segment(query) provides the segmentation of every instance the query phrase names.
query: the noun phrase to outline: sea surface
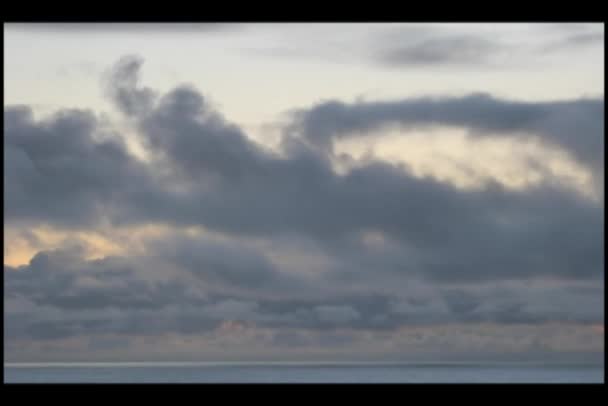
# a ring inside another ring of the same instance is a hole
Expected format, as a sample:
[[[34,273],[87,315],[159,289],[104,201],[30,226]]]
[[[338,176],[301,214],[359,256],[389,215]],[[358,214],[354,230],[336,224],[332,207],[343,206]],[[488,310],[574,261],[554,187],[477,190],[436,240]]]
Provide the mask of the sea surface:
[[[584,365],[533,365],[511,364],[351,364],[252,363],[248,364],[234,363],[72,363],[68,364],[4,364],[4,383],[11,383],[604,383],[604,367]]]

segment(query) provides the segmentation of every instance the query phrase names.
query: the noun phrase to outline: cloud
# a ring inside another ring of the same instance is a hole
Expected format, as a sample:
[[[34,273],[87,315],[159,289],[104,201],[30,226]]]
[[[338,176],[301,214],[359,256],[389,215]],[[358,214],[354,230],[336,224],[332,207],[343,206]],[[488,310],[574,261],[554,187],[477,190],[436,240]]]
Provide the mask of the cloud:
[[[221,320],[247,320],[255,317],[258,305],[254,302],[250,302],[240,301],[232,299],[223,301],[204,307],[203,312],[208,313],[213,318],[217,318]]]
[[[258,289],[269,292],[293,288],[298,285],[302,285],[304,281],[283,272],[262,252],[249,245],[232,240],[224,241],[217,241],[200,237],[195,238],[178,233],[164,234],[161,238],[149,239],[145,244],[146,250],[160,261],[169,263],[185,271],[194,278],[209,286],[221,287],[249,291]]]
[[[510,26],[500,27],[479,25],[477,29],[451,24],[431,24],[419,25],[409,24],[390,29],[376,36],[373,42],[373,48],[369,51],[371,62],[377,65],[401,70],[422,68],[440,70],[446,68],[453,70],[464,68],[468,70],[491,69],[503,70],[524,67],[530,63],[539,64],[554,63],[545,59],[548,55],[565,51],[577,51],[596,45],[602,45],[604,38],[603,27],[598,24],[533,24],[518,27],[515,31]],[[517,35],[528,29],[526,41]]]
[[[342,324],[343,323],[347,323],[357,319],[360,317],[359,313],[350,306],[319,306],[314,309],[319,315],[320,320],[330,322]]]
[[[249,169],[262,168],[273,159],[269,152],[250,141],[238,126],[228,122],[210,107],[197,89],[181,86],[163,95],[154,110],[140,120],[145,141],[151,150],[165,157],[168,164],[179,170],[184,177],[199,176],[206,171],[210,176],[231,177],[243,177]]]
[[[473,36],[464,36],[456,37],[453,36],[444,38],[429,38],[401,46],[395,46],[384,54],[382,59],[386,64],[403,67],[420,66],[432,66],[455,65],[478,66],[489,62],[491,56],[503,47],[501,44],[488,40]]]
[[[326,101],[307,109],[301,109],[295,112],[295,121],[290,129],[318,145],[328,146],[335,139],[373,133],[391,126],[397,126],[403,130],[444,126],[463,128],[469,130],[472,136],[540,137],[545,142],[559,145],[573,154],[585,164],[603,165],[603,143],[604,99],[585,99],[551,102],[523,102],[498,99],[488,94],[476,93],[458,97],[422,97],[388,101],[345,103],[338,101]]]
[[[105,208],[112,202],[128,201],[132,185],[138,185],[140,193],[150,192],[155,189],[153,175],[130,155],[122,139],[118,137],[102,137],[98,120],[92,112],[79,110],[62,110],[50,117],[39,121],[35,120],[31,109],[26,106],[13,106],[5,108],[4,164],[5,196],[5,217],[7,222],[25,221],[47,223],[59,222],[71,226],[83,226],[95,224],[106,217]]]
[[[516,359],[527,354],[526,359],[546,359],[570,356],[579,360],[590,351],[603,351],[603,341],[593,328],[603,321],[603,288],[592,283],[546,285],[523,280],[519,282],[439,288],[437,283],[407,291],[408,279],[402,279],[401,293],[371,294],[374,289],[361,293],[347,293],[352,287],[333,283],[331,279],[319,279],[316,286],[325,286],[325,294],[315,296],[314,286],[305,288],[301,300],[273,299],[268,291],[256,286],[248,286],[249,294],[239,293],[230,295],[225,289],[188,276],[188,272],[171,272],[171,263],[155,255],[147,259],[126,257],[102,260],[84,260],[75,252],[55,251],[40,254],[26,266],[16,269],[5,266],[5,349],[9,360],[46,360],[50,361],[147,359],[174,360],[321,359],[325,360],[386,359],[430,359],[440,356],[444,359]],[[165,281],[155,281],[156,266]],[[294,292],[303,287],[295,285],[289,291]]]
[[[73,248],[38,253],[28,264],[17,268],[5,266],[5,319],[10,338],[51,339],[98,333],[153,335],[170,333],[193,334],[218,328],[223,321],[239,321],[273,329],[298,328],[313,330],[334,330],[344,326],[357,330],[393,330],[405,326],[440,325],[451,322],[470,323],[545,323],[550,322],[597,323],[603,321],[603,288],[592,281],[569,284],[565,282],[550,284],[524,281],[466,285],[412,284],[416,279],[400,278],[406,284],[398,287],[389,279],[385,279],[383,289],[373,286],[363,290],[356,282],[346,287],[327,275],[317,277],[314,284],[308,284],[296,274],[289,280],[288,292],[300,291],[300,298],[278,298],[273,295],[273,281],[267,287],[247,282],[248,263],[235,264],[227,250],[239,253],[238,246],[210,244],[206,250],[220,249],[223,255],[217,256],[217,261],[185,267],[175,259],[153,249],[144,257],[109,257],[99,260],[84,260],[81,251]],[[203,277],[216,268],[244,276],[240,281],[225,279],[220,283],[213,283],[213,277]],[[186,245],[184,236],[182,256],[194,256],[206,244],[196,237]],[[236,292],[233,287],[240,283],[242,288]],[[383,280],[380,273],[374,278]]]
[[[48,119],[35,121],[27,108],[5,108],[5,181],[6,189],[5,214],[7,222],[40,222],[69,227],[92,227],[104,222],[114,225],[157,223],[179,226],[200,226],[233,236],[273,238],[283,235],[298,235],[317,240],[330,250],[345,241],[344,249],[328,254],[355,258],[369,267],[380,267],[381,272],[419,274],[432,279],[505,278],[524,275],[556,275],[573,278],[600,275],[603,261],[602,207],[557,184],[542,184],[523,190],[507,190],[490,182],[479,190],[465,191],[439,181],[417,177],[393,165],[381,162],[365,162],[341,176],[333,170],[330,157],[295,137],[285,137],[282,157],[249,139],[235,124],[230,124],[204,102],[204,98],[194,89],[179,87],[162,96],[151,109],[134,117],[155,159],[145,163],[130,154],[118,138],[97,138],[95,117],[89,112],[63,111]],[[530,127],[544,129],[547,137],[566,136],[559,125],[566,117],[573,118],[581,136],[574,140],[559,137],[592,159],[601,159],[591,145],[603,143],[597,132],[603,120],[600,100],[533,104],[499,101],[485,94],[445,100],[414,99],[396,103],[323,104],[301,114],[298,124],[304,138],[325,140],[357,130],[374,128],[392,120],[408,124],[441,121],[482,129],[489,128],[506,133]],[[376,254],[368,247],[346,244],[362,232],[378,230],[397,245],[391,253]],[[266,273],[269,267],[261,263],[251,269]],[[272,274],[259,273],[254,279],[270,278]],[[133,66],[118,64],[132,73]],[[196,262],[196,256],[182,259]]]
[[[490,181],[471,191],[438,180],[414,175],[410,170],[387,162],[362,159],[342,174],[333,169],[336,157],[328,148],[336,138],[361,136],[392,125],[421,128],[440,125],[468,128],[472,137],[483,137],[486,132],[505,137],[535,136],[560,146],[591,167],[603,167],[603,100],[594,99],[536,103],[508,101],[481,94],[448,98],[414,98],[390,102],[324,103],[299,111],[276,152],[252,140],[239,126],[221,115],[196,88],[181,85],[163,94],[139,84],[140,58],[122,58],[104,79],[111,100],[136,129],[149,158],[145,161],[132,154],[120,133],[108,129],[93,111],[66,110],[38,119],[27,106],[5,106],[5,221],[9,228],[24,229],[42,225],[73,233],[101,228],[109,232],[154,224],[165,232],[138,240],[143,248],[95,259],[85,259],[86,247],[40,251],[23,267],[5,266],[5,319],[9,340],[58,341],[98,334],[139,337],[210,335],[238,331],[267,338],[287,329],[303,330],[294,335],[277,335],[276,341],[288,347],[297,341],[319,346],[356,345],[369,331],[394,331],[407,326],[439,326],[451,323],[543,324],[564,322],[582,325],[601,322],[603,289],[596,288],[603,277],[603,206],[555,181],[512,191]],[[183,229],[199,229],[193,236]]]
[[[111,70],[105,73],[106,78],[104,79],[107,94],[110,99],[120,111],[127,115],[135,115],[144,113],[150,109],[156,96],[155,92],[151,89],[146,87],[142,88],[138,88],[139,80],[139,72],[144,60],[134,56],[125,56],[119,60]]]
[[[603,43],[604,39],[604,33],[594,32],[592,33],[583,33],[570,36],[563,40],[559,45],[566,47],[573,46],[584,46],[594,44]]]
[[[570,50],[583,49],[590,46],[597,45],[602,45],[604,41],[604,28],[598,24],[560,24],[554,26],[552,29],[560,34],[561,38],[547,42],[540,47],[541,53],[548,53],[557,52],[565,50]]]

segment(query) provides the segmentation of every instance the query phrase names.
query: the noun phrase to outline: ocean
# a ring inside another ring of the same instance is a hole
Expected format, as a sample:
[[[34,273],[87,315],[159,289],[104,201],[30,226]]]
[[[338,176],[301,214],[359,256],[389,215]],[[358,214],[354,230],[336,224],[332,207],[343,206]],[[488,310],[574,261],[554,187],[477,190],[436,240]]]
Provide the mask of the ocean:
[[[357,364],[247,363],[183,363],[84,363],[62,364],[4,364],[4,383],[11,383],[604,383],[604,365],[534,365],[512,364],[429,364]]]

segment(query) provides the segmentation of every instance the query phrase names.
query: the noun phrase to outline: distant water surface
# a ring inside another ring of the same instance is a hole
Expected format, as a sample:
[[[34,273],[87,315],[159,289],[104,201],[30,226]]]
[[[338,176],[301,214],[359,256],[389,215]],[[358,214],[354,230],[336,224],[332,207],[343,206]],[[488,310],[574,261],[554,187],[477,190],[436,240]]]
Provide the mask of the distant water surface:
[[[254,363],[250,364],[222,363],[77,363],[73,364],[4,364],[4,379],[6,383],[604,383],[604,367],[584,365],[532,365],[510,364],[287,364],[270,364]]]

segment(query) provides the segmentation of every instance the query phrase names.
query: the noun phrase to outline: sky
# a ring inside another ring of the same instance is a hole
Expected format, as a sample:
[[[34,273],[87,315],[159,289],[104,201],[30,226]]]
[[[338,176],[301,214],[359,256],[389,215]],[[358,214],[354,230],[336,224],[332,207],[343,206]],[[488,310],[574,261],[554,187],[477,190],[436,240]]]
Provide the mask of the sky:
[[[478,361],[604,362],[604,24],[310,23],[90,24],[4,24],[4,362],[165,361]]]

